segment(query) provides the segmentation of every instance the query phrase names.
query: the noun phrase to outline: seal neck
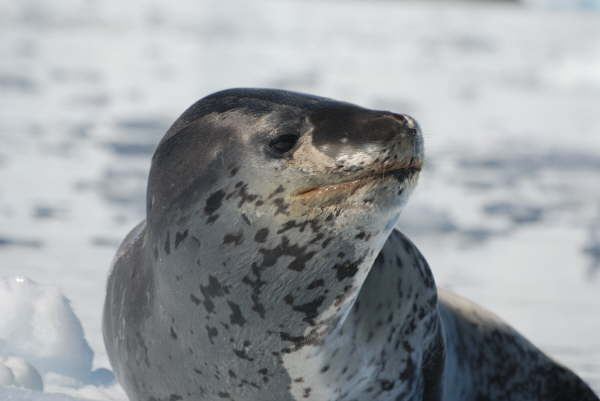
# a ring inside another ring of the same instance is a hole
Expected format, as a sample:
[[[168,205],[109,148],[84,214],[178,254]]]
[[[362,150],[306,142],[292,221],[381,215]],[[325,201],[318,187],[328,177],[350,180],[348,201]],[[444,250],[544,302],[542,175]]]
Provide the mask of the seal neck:
[[[256,401],[276,392],[282,401],[302,398],[309,387],[317,399],[330,399],[341,392],[361,392],[380,382],[384,389],[400,380],[394,391],[418,391],[416,382],[407,379],[422,367],[425,350],[434,346],[439,333],[435,283],[426,262],[413,244],[399,232],[362,230],[348,231],[334,237],[323,223],[314,221],[297,222],[288,220],[276,231],[260,228],[260,221],[228,228],[228,232],[201,233],[188,229],[164,232],[165,244],[156,254],[154,274],[161,277],[155,281],[154,307],[160,309],[155,315],[162,317],[166,332],[177,326],[178,348],[202,356],[202,363],[233,374],[213,385],[234,385],[238,377],[245,377],[247,382],[264,383],[254,389]],[[262,373],[261,366],[268,371],[268,386]],[[208,348],[222,351],[207,353]]]
[[[379,393],[386,392],[409,394],[422,394],[423,388],[418,380],[411,380],[425,369],[438,369],[443,363],[443,344],[437,308],[437,293],[433,276],[425,260],[416,247],[401,233],[394,230],[375,260],[358,294],[349,300],[349,308],[341,310],[329,327],[321,333],[318,327],[309,328],[304,337],[295,339],[293,348],[281,357],[292,380],[291,392],[299,400],[309,387],[315,399],[341,399],[340,394],[353,394],[376,399]],[[429,378],[437,380],[436,374]],[[427,388],[436,388],[429,383]]]

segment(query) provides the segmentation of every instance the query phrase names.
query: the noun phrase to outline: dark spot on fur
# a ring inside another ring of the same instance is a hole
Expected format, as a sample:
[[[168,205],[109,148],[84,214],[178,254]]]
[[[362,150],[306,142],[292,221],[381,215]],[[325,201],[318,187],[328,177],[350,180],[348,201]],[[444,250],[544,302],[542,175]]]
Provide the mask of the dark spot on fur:
[[[334,265],[333,269],[337,270],[336,271],[336,276],[339,281],[349,278],[353,277],[358,271],[359,264],[363,261],[361,260],[354,262],[347,261],[339,264]]]
[[[248,274],[242,278],[242,283],[243,283],[251,287],[252,291],[251,298],[253,305],[252,309],[259,314],[261,318],[265,319],[265,308],[260,299],[260,295],[263,287],[266,283],[266,281],[262,280],[262,272],[263,268],[258,266],[254,262],[251,267],[252,274],[255,278],[253,280]]]
[[[212,339],[218,335],[218,330],[216,327],[212,327],[208,325],[206,325],[207,334],[210,342],[212,343],[210,344],[214,344]]]
[[[246,214],[244,213],[242,213],[241,216],[245,223],[249,226],[251,226],[252,225],[250,220]]]
[[[260,243],[264,243],[269,233],[269,229],[267,228],[262,228],[258,230],[254,238],[256,242]]]
[[[300,312],[305,314],[304,321],[308,322],[309,324],[314,325],[314,318],[316,318],[318,314],[318,309],[322,304],[326,298],[324,296],[320,296],[307,303],[299,305],[292,305],[293,310]]]
[[[275,190],[275,191],[271,193],[268,197],[269,200],[278,194],[279,194],[283,192],[285,188],[281,185],[279,185]]]
[[[231,312],[230,319],[230,323],[233,325],[244,326],[246,322],[246,320],[243,316],[240,309],[239,305],[233,302],[229,301],[227,301],[232,313]]]
[[[278,198],[273,200],[273,204],[277,207],[275,211],[274,216],[276,216],[280,214],[289,215],[288,211],[287,210],[289,206],[284,200],[283,198]]]
[[[262,267],[273,267],[281,256],[291,256],[295,258],[287,265],[288,269],[296,271],[301,271],[305,268],[305,264],[317,253],[313,251],[307,252],[307,247],[294,244],[290,244],[289,239],[285,236],[283,236],[280,243],[271,249],[265,248],[258,249],[263,256]]]
[[[195,294],[190,294],[190,298],[192,302],[196,305],[199,305],[201,301],[200,299],[195,296],[193,295]]]
[[[247,352],[246,351],[242,349],[243,350],[234,349],[233,351],[235,355],[239,358],[244,359],[250,361],[254,361],[254,359],[248,356]]]
[[[170,233],[171,232],[167,231],[166,237],[164,245],[164,250],[167,255],[171,254],[170,253]]]
[[[175,238],[175,249],[177,249],[182,242],[187,238],[188,234],[188,230],[186,229],[185,231],[181,232],[177,232]]]
[[[320,340],[320,336],[316,330],[314,330],[306,336],[294,336],[288,333],[284,332],[280,332],[280,337],[282,341],[290,342],[294,344],[294,351],[299,349],[305,345],[312,344],[318,344]]]
[[[225,194],[224,190],[219,190],[210,195],[207,199],[205,206],[204,211],[206,215],[211,215],[217,210],[221,207],[223,198],[224,198]]]
[[[223,241],[223,245],[229,244],[233,244],[237,246],[242,244],[243,240],[243,231],[239,231],[238,233],[229,233],[224,236]]]
[[[208,285],[204,286],[200,285],[200,290],[204,297],[203,304],[205,308],[208,313],[214,313],[215,306],[212,299],[216,297],[221,297],[229,293],[229,289],[227,286],[223,286],[213,275],[209,275],[209,281]]]
[[[286,221],[283,225],[277,232],[277,234],[281,234],[286,232],[294,228],[298,228],[300,232],[304,232],[308,226],[314,233],[319,233],[321,226],[318,220],[314,219],[305,220],[298,222],[295,220],[290,220]],[[322,233],[321,236],[322,238]]]
[[[236,190],[228,194],[225,199],[229,200],[235,195],[239,200],[237,207],[241,208],[246,202],[251,203],[255,201],[259,196],[256,194],[252,194],[248,192],[248,184],[241,181],[235,184]]]
[[[352,286],[348,285],[344,287],[343,290],[342,294],[336,296],[336,299],[334,305],[337,306],[341,305],[350,295],[351,294],[350,291],[352,288]]]
[[[324,280],[322,279],[319,279],[315,280],[308,285],[307,288],[309,290],[324,286]]]

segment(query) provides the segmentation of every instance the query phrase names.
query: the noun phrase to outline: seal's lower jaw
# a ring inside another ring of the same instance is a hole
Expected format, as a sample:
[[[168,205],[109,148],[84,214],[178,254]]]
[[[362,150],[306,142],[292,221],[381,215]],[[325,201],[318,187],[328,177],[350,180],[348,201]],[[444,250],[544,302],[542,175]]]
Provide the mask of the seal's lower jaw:
[[[381,192],[391,195],[398,196],[402,194],[404,189],[412,187],[416,184],[417,179],[421,169],[421,163],[416,163],[410,166],[399,168],[392,168],[380,171],[371,171],[353,178],[329,184],[322,185],[301,190],[294,195],[294,201],[302,203],[304,205],[317,207],[338,206],[359,201],[358,203],[369,203],[376,202],[375,198],[381,196]]]

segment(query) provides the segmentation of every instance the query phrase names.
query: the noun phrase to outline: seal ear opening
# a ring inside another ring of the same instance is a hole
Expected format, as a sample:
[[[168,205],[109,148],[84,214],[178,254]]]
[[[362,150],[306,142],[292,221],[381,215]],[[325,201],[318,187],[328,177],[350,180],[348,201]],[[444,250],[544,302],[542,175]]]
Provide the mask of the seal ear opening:
[[[268,149],[273,156],[281,157],[283,156],[295,147],[296,143],[298,142],[299,136],[291,134],[283,134],[285,135],[280,135],[270,141],[268,145]]]

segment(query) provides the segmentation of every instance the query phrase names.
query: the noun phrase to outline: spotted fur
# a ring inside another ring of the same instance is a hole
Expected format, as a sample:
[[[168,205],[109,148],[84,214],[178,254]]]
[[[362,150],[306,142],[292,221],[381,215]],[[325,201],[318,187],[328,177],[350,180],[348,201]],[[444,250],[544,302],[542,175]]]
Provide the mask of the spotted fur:
[[[104,315],[104,339],[116,375],[132,401],[228,400],[247,401],[363,401],[487,401],[598,400],[578,377],[548,358],[492,314],[443,292],[439,296],[428,264],[414,245],[395,228],[401,208],[416,182],[423,155],[422,137],[415,121],[407,116],[367,109],[327,99],[281,91],[240,89],[221,92],[203,99],[186,111],[166,134],[154,155],[148,186],[147,218],[126,237],[114,260],[108,284]]]

